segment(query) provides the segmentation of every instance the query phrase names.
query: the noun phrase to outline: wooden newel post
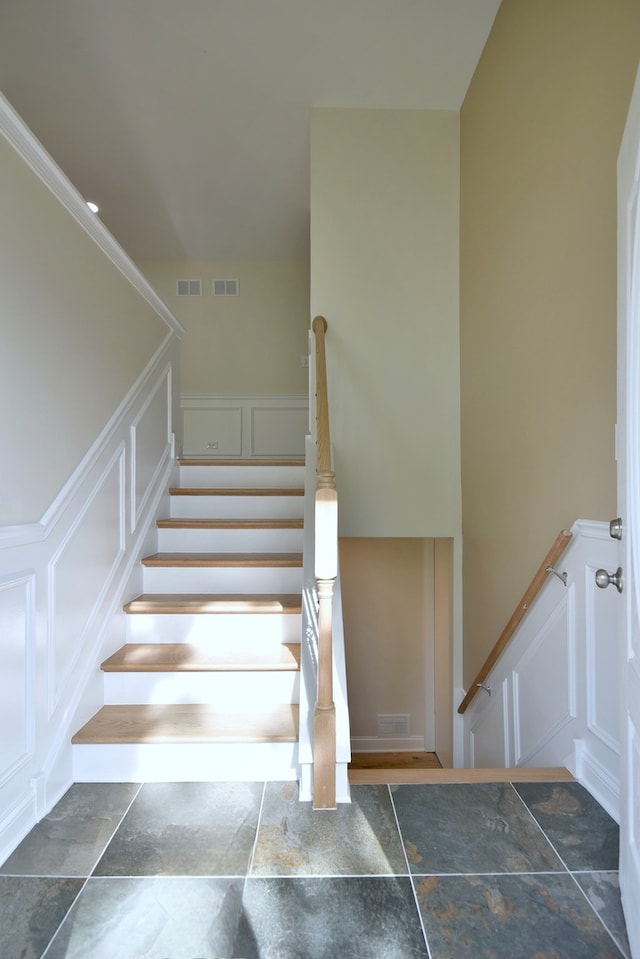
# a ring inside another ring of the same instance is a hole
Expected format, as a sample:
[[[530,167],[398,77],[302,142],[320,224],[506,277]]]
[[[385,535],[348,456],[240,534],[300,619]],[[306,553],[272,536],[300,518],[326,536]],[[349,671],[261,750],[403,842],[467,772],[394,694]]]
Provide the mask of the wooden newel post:
[[[314,728],[313,805],[315,809],[336,808],[335,764],[336,760],[336,734],[335,705],[333,701],[332,671],[331,622],[334,580],[318,580],[319,616],[318,683],[317,700],[314,713]]]
[[[318,681],[317,698],[314,715],[314,777],[313,800],[314,808],[336,808],[335,766],[336,760],[336,723],[333,689],[332,612],[334,587],[337,571],[337,496],[334,473],[327,471],[318,474],[316,490],[315,523],[315,571],[317,583],[319,608],[318,617],[319,628],[318,649]]]

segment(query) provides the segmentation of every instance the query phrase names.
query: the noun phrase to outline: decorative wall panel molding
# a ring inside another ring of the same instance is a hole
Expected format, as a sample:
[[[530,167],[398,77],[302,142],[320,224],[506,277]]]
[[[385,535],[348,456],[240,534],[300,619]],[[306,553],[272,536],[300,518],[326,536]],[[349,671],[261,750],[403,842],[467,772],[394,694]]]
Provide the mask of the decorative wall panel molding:
[[[488,699],[475,724],[470,728],[470,748],[471,762],[474,767],[491,768],[506,768],[509,764],[510,751],[508,713],[508,684],[506,680],[500,686],[491,689],[491,695]],[[488,697],[488,692],[480,691],[479,696]]]
[[[65,533],[49,564],[49,717],[53,714],[85,648],[86,633],[92,628],[105,596],[117,572],[125,547],[125,445],[121,444],[90,492],[73,522]]]
[[[31,759],[34,746],[34,723],[35,635],[35,574],[29,571],[3,577],[0,581],[0,634],[2,638],[3,668],[0,672],[0,729],[4,731],[0,737],[0,789]]]
[[[617,632],[610,627],[616,622],[619,610],[619,595],[613,587],[605,590],[598,589],[595,582],[596,566],[589,564],[585,567],[585,598],[587,726],[590,732],[606,746],[619,755],[620,743],[620,724],[618,686],[618,677],[610,667],[611,658],[617,654],[611,647]]]
[[[131,465],[132,473],[130,485],[132,498],[131,507],[131,532],[135,531],[154,488],[158,473],[162,470],[172,453],[172,382],[171,367],[166,367],[150,391],[131,428]]]
[[[515,731],[514,742],[516,765],[527,765],[550,739],[571,722],[576,717],[576,677],[574,607],[574,589],[571,585],[552,611],[541,630],[532,638],[512,674],[513,703]]]
[[[180,347],[176,336],[170,336],[156,353],[39,523],[11,529],[7,536],[0,535],[0,629],[4,654],[0,679],[0,725],[12,734],[0,739],[0,861],[4,860],[38,819],[45,815],[72,783],[71,735],[105,702],[99,663],[125,641],[123,602],[130,597],[139,569],[139,561],[174,472],[172,417],[180,405],[174,389]]]
[[[480,692],[463,716],[464,764],[478,767],[494,762],[503,742],[513,744],[502,766],[566,766],[616,819],[619,815],[620,776],[619,733],[617,722],[620,650],[615,649],[618,611],[616,590],[599,590],[595,585],[595,570],[600,567],[616,569],[617,548],[605,523],[579,520],[572,526],[573,539],[560,564],[567,573],[567,586],[551,575],[509,644],[485,682],[495,690],[491,700]],[[509,689],[510,709],[497,708],[495,689]]]
[[[303,457],[309,422],[308,395],[202,394],[182,394],[181,401],[183,424],[183,455],[209,457]]]

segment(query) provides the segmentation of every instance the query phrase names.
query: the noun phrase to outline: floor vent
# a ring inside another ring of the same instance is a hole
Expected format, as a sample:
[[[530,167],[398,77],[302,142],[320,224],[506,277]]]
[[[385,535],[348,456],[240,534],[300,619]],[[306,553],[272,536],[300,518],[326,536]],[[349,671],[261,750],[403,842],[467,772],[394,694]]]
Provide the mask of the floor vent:
[[[379,714],[377,717],[377,734],[379,738],[390,738],[402,736],[409,736],[409,714],[389,714],[383,715]]]

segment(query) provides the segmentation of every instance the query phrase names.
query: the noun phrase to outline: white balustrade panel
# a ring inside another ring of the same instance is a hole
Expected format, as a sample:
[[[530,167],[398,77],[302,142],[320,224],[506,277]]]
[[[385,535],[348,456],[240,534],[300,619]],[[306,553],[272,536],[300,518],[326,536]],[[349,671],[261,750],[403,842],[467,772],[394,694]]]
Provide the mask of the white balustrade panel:
[[[617,568],[617,544],[610,539],[607,523],[578,520],[572,528],[573,541],[558,563],[558,571],[568,573],[566,586],[552,574],[485,682],[492,690],[491,698],[481,689],[463,716],[464,764],[476,767],[503,766],[566,766],[616,819],[619,815],[619,787],[620,736],[618,711],[619,653],[616,647],[618,632],[619,596],[613,585],[603,591],[596,586],[595,573],[598,568]]]

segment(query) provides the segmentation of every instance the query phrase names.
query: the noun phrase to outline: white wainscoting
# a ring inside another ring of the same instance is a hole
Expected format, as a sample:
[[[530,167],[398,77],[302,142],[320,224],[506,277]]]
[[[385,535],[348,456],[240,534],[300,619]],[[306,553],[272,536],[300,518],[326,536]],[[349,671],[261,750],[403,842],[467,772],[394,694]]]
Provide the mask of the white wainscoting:
[[[619,764],[620,758],[618,696],[619,652],[617,645],[620,596],[612,585],[604,591],[595,586],[595,571],[602,566],[612,572],[618,565],[618,544],[609,537],[608,524],[579,520],[572,526],[573,540],[558,564],[559,571],[567,571],[567,586],[552,574],[501,658],[485,681],[492,694],[481,689],[464,715],[464,764],[473,767],[566,766],[617,820],[619,816]]]
[[[208,394],[182,394],[181,403],[183,422],[183,455],[209,457],[303,457],[305,453],[305,437],[309,430],[309,403],[307,395]]]
[[[54,804],[72,783],[71,735],[105,702],[99,663],[125,641],[122,603],[138,590],[139,560],[175,468],[172,410],[178,405],[173,393],[179,350],[178,337],[172,332],[40,522],[20,527],[0,528],[0,632],[3,650],[0,680],[0,790],[0,863],[31,828]]]

